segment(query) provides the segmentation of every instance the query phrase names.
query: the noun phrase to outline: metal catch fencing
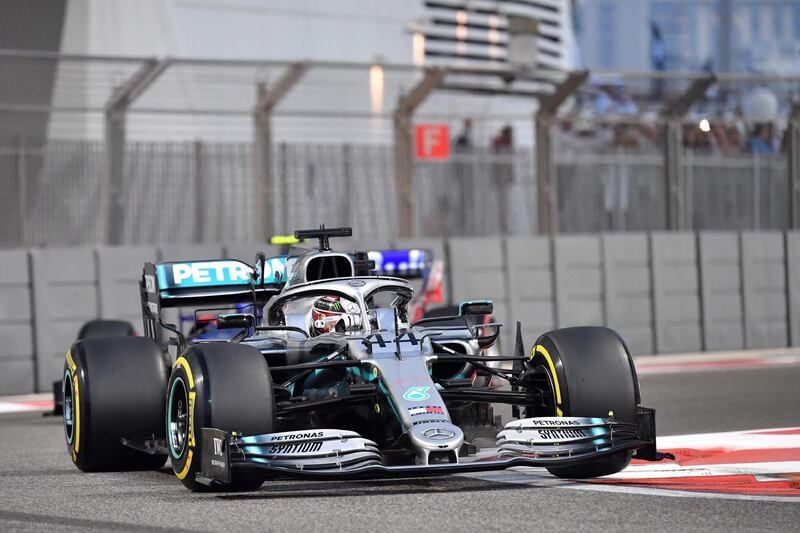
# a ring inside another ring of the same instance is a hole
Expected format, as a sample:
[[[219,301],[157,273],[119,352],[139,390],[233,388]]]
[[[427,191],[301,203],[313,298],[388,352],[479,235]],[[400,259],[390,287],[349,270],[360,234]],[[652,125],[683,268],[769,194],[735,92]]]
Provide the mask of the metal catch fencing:
[[[623,231],[649,231],[666,229],[666,193],[664,179],[664,160],[662,154],[642,152],[634,153],[621,150],[611,153],[585,153],[556,160],[558,197],[559,230],[564,233],[585,233]],[[739,155],[733,156],[708,155],[687,150],[684,159],[679,207],[684,227],[697,230],[785,230],[790,226],[790,185],[786,159],[782,156]]]
[[[129,142],[126,149],[125,167],[123,244],[162,244],[196,242],[252,242],[265,239],[257,228],[262,185],[253,172],[253,149],[251,143],[171,142]],[[104,144],[99,141],[52,140],[42,147],[21,141],[15,146],[0,148],[0,188],[14,187],[14,194],[0,194],[0,247],[89,245],[106,241],[108,196],[104,179]],[[391,145],[278,143],[273,160],[275,180],[273,227],[282,232],[320,224],[353,226],[356,235],[369,242],[393,242],[397,237],[397,203]],[[530,235],[536,232],[536,181],[532,153],[527,150],[498,154],[486,148],[455,154],[449,162],[416,162],[413,185],[415,236],[452,237],[498,235]],[[663,158],[658,154],[620,152],[571,154],[556,160],[559,226],[562,233],[592,233],[600,231],[646,231],[666,229]],[[785,158],[778,156],[712,156],[688,152],[684,160],[681,211],[686,227],[701,230],[781,230],[789,227],[789,181]]]

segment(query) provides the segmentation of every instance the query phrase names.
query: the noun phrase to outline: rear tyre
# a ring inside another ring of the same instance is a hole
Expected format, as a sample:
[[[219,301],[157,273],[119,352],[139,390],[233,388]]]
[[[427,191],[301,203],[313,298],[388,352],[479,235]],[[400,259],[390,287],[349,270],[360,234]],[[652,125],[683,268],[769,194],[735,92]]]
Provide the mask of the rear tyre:
[[[177,359],[173,367],[168,387],[166,409],[166,431],[173,471],[186,487],[193,491],[208,491],[213,489],[194,481],[200,469],[202,450],[201,427],[211,427],[230,432],[235,431],[243,435],[254,435],[272,433],[274,425],[274,403],[271,374],[264,357],[260,351],[250,346],[230,343],[209,343],[192,346]],[[223,490],[245,491],[258,489],[266,477],[260,473],[234,471],[231,484]]]
[[[635,424],[637,420],[637,407],[640,402],[639,387],[634,365],[626,345],[615,331],[601,327],[576,327],[556,330],[546,333],[539,338],[531,352],[528,368],[536,373],[546,375],[553,395],[553,416],[598,417],[605,418],[612,416],[618,421]],[[625,468],[633,457],[633,451],[617,453],[574,466],[547,468],[553,475],[564,478],[589,478],[613,474]]]
[[[135,332],[133,326],[130,322],[117,320],[94,320],[85,323],[81,328],[76,339],[78,340],[101,337],[117,337],[134,336]],[[63,401],[62,380],[53,382],[54,404],[53,415],[63,415]]]
[[[135,331],[133,326],[129,321],[115,320],[92,320],[84,324],[81,328],[78,334],[78,340],[100,337],[116,337],[135,336]]]
[[[64,402],[63,420],[69,456],[81,471],[124,471],[158,469],[166,462],[166,455],[152,455],[124,446],[120,439],[153,438],[163,438],[164,396],[166,387],[167,373],[159,346],[153,340],[141,337],[89,338],[75,342],[67,354],[62,387]]]

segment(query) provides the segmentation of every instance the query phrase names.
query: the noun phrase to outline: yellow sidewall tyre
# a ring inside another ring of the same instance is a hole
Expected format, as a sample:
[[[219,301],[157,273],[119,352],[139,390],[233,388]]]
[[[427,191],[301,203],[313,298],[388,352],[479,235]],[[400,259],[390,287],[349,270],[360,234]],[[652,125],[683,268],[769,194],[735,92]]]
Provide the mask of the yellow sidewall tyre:
[[[166,438],[173,470],[177,478],[190,490],[199,492],[213,490],[243,491],[258,489],[266,477],[257,473],[232,471],[232,484],[222,487],[210,487],[196,482],[196,476],[200,471],[202,448],[201,427],[211,427],[244,435],[255,435],[274,432],[274,401],[270,371],[263,355],[251,346],[229,343],[208,343],[193,346],[175,360],[169,380],[166,397]]]
[[[125,471],[158,469],[166,462],[166,455],[144,453],[123,445],[121,440],[163,436],[163,400],[166,383],[166,370],[161,352],[157,344],[150,339],[139,337],[116,337],[112,338],[91,338],[75,342],[66,355],[62,386],[64,397],[64,432],[70,459],[81,471]]]
[[[615,331],[601,327],[576,327],[551,331],[539,337],[531,351],[526,365],[528,369],[544,372],[549,378],[553,395],[553,416],[599,417],[606,418],[612,415],[616,420],[635,424],[637,420],[637,408],[640,403],[639,385],[632,359],[625,343]],[[582,464],[568,467],[548,468],[551,473],[561,478],[589,478],[613,474],[625,468],[633,457],[633,452],[621,452]]]

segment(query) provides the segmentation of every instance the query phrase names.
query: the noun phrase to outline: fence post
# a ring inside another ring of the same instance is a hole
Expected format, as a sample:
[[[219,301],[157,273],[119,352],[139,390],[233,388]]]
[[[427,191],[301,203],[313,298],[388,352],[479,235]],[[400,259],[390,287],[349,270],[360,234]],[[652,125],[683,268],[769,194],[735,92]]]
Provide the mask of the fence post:
[[[257,186],[261,186],[262,193],[257,195],[256,207],[258,214],[256,221],[258,226],[255,230],[256,235],[272,235],[274,231],[274,218],[275,210],[273,189],[274,183],[271,118],[273,109],[280,101],[296,84],[309,68],[308,63],[298,62],[289,66],[269,90],[265,82],[257,83],[257,101],[253,110],[254,132],[254,170]]]
[[[758,153],[754,153],[752,158],[753,166],[753,226],[756,231],[760,229],[760,159]]]
[[[683,151],[682,120],[693,104],[704,96],[708,88],[718,80],[715,75],[709,75],[695,79],[683,93],[673,100],[667,103],[660,114],[666,119],[665,132],[665,148],[664,152],[665,172],[666,215],[667,230],[679,230],[684,227],[683,204],[681,195],[683,191]]]
[[[349,215],[349,207],[351,198],[352,182],[351,157],[351,146],[346,143],[342,145],[342,173],[343,179],[341,199],[339,213],[343,213],[345,217],[342,221],[342,225],[347,225],[349,221],[345,218]]]
[[[682,124],[680,120],[672,119],[665,124],[665,159],[664,163],[665,169],[665,190],[666,224],[667,229],[678,230],[683,227],[681,190],[681,182],[683,159],[683,145]]]
[[[556,233],[558,220],[556,191],[554,184],[555,169],[552,142],[553,117],[543,113],[537,113],[535,119],[535,135],[537,210],[537,225],[538,233],[545,235],[552,235]]]
[[[26,194],[27,178],[27,151],[26,140],[24,136],[20,136],[18,139],[17,162],[16,167],[18,184],[17,182],[18,218],[18,239],[17,246],[21,246],[25,244],[26,233],[25,228],[25,218],[27,210],[27,198]]]
[[[194,171],[194,236],[193,240],[198,243],[203,242],[204,236],[204,227],[205,213],[203,208],[206,182],[204,174],[204,147],[202,141],[196,140],[193,144]]]
[[[441,84],[447,71],[443,68],[439,67],[426,71],[422,79],[406,94],[400,94],[393,116],[394,156],[394,168],[398,207],[399,233],[399,238],[411,238],[413,233],[413,153],[412,124],[413,114],[416,109],[433,90]]]
[[[107,225],[107,240],[109,244],[122,244],[125,212],[123,193],[124,185],[124,163],[126,132],[126,113],[130,106],[139,95],[147,89],[169,65],[170,59],[158,60],[153,58],[148,60],[122,84],[115,88],[104,107],[105,115],[104,133],[105,145],[105,191],[108,202],[106,207]]]
[[[788,161],[790,208],[790,228],[795,229],[800,229],[800,102],[793,102],[787,128],[788,141],[787,152]]]
[[[287,144],[284,142],[279,144],[279,159],[278,164],[280,171],[279,175],[281,182],[281,206],[282,220],[283,224],[281,230],[285,232],[290,229],[289,220],[289,214],[288,205],[289,201],[288,174],[288,149]]]
[[[550,95],[539,97],[539,107],[534,117],[535,129],[536,159],[537,203],[538,233],[548,235],[554,235],[557,231],[557,199],[556,174],[552,138],[553,128],[557,111],[566,99],[582,86],[588,78],[589,72],[585,70],[570,72],[565,80],[558,85]]]

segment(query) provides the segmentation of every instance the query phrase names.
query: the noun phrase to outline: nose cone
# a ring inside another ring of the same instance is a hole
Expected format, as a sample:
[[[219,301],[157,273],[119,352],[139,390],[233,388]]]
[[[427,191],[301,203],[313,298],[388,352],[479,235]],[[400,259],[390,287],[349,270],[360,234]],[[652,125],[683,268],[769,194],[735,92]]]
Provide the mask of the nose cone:
[[[451,423],[442,421],[420,424],[413,427],[409,432],[412,445],[418,450],[418,461],[422,464],[429,464],[432,453],[439,452],[454,452],[449,454],[452,457],[451,462],[457,462],[459,451],[464,442],[464,435],[462,430]]]

